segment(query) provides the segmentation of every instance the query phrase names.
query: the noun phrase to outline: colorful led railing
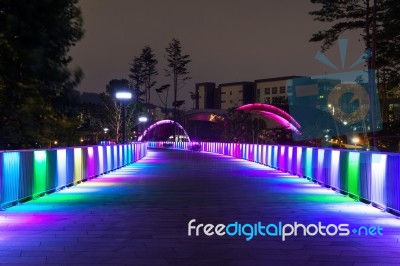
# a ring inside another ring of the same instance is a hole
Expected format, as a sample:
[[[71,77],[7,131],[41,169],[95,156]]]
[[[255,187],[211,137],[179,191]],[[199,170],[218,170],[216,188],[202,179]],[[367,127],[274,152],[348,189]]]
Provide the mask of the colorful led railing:
[[[133,144],[104,146],[90,146],[58,149],[40,150],[6,151],[0,153],[0,208],[4,208],[12,205],[18,202],[28,200],[39,195],[57,190],[103,174],[119,168],[134,162],[145,156],[147,152],[147,143],[131,143]]]
[[[355,198],[371,203],[376,206],[400,215],[400,154],[396,153],[379,153],[351,150],[341,150],[291,146],[265,145],[230,143],[212,143],[202,142],[198,143],[201,147],[202,151],[217,153],[244,159],[262,164],[309,179],[320,184],[349,195]],[[176,149],[190,150],[195,143],[181,142],[149,142],[147,147],[158,148],[168,147]]]

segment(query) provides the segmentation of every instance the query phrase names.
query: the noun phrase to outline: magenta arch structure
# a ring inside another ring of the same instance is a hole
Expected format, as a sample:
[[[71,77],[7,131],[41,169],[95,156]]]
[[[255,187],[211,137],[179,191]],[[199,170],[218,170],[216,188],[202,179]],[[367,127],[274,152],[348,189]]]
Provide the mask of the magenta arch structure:
[[[183,131],[183,132],[187,138],[190,143],[190,138],[186,131],[178,122],[174,122],[173,120],[162,120],[153,124],[145,130],[141,136],[139,136],[138,141],[142,141],[142,140],[151,130],[160,125],[165,124],[174,124]]]
[[[238,107],[237,110],[244,111],[248,111],[254,113],[259,114],[266,118],[270,119],[274,121],[285,128],[292,130],[296,134],[301,134],[301,127],[299,123],[291,116],[286,112],[279,108],[268,104],[256,103],[253,104],[248,104]]]

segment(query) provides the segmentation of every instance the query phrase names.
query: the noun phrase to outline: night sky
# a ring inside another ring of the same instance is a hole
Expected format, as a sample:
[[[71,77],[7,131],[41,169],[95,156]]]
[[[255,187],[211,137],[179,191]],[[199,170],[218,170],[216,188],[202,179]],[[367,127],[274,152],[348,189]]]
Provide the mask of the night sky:
[[[72,67],[79,66],[83,69],[85,77],[78,89],[87,92],[104,92],[106,84],[112,79],[128,78],[130,64],[134,56],[138,56],[145,45],[151,46],[157,55],[159,76],[158,81],[159,86],[170,81],[165,75],[165,49],[172,38],[180,39],[185,54],[190,54],[192,61],[188,68],[192,78],[179,93],[178,99],[186,99],[185,109],[189,109],[192,105],[189,96],[189,91],[194,91],[195,83],[208,82],[222,83],[244,81],[290,75],[317,75],[336,72],[313,58],[321,45],[309,42],[311,34],[328,26],[322,23],[314,21],[308,12],[319,8],[308,0],[190,0],[80,0],[84,20],[85,36],[72,50],[73,62]],[[356,34],[343,36],[349,38],[348,63],[361,55],[362,49]],[[335,63],[340,61],[337,47],[333,47],[326,55]],[[158,105],[157,96],[153,94],[152,99]],[[169,102],[173,101],[171,96]]]

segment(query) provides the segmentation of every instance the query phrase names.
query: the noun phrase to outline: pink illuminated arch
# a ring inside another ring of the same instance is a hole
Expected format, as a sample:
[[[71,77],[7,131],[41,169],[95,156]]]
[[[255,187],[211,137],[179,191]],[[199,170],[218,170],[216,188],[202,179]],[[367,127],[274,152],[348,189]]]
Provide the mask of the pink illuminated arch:
[[[301,127],[299,123],[291,116],[287,113],[281,109],[277,107],[271,105],[259,103],[255,103],[253,104],[249,104],[238,107],[237,110],[243,111],[247,111],[259,114],[266,118],[267,118],[271,119],[284,127],[293,131],[297,134],[301,134],[301,130],[300,132]]]
[[[174,122],[173,120],[162,120],[153,124],[145,130],[141,136],[139,136],[138,141],[142,141],[142,140],[148,133],[149,132],[156,127],[163,124],[174,124],[180,128],[184,133],[190,143],[190,138],[186,131],[185,130],[178,122]]]

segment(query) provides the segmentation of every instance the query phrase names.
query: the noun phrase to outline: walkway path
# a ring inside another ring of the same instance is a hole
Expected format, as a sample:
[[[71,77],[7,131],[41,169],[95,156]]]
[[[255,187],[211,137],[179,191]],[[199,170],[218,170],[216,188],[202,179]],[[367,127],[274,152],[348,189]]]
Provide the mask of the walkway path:
[[[259,265],[400,265],[400,221],[394,216],[304,180],[260,165],[224,156],[204,153],[166,150],[151,150],[147,157],[137,163],[104,176],[0,212],[0,265],[18,264],[25,265]],[[348,236],[288,236],[284,242],[281,237],[257,236],[247,242],[245,236],[197,236],[188,236],[188,222],[195,218],[194,226],[200,223],[225,224],[237,222],[242,224],[249,223],[302,223],[306,225],[320,222],[324,225],[346,223],[351,229],[363,226],[383,227],[382,236],[359,236],[352,233]]]

